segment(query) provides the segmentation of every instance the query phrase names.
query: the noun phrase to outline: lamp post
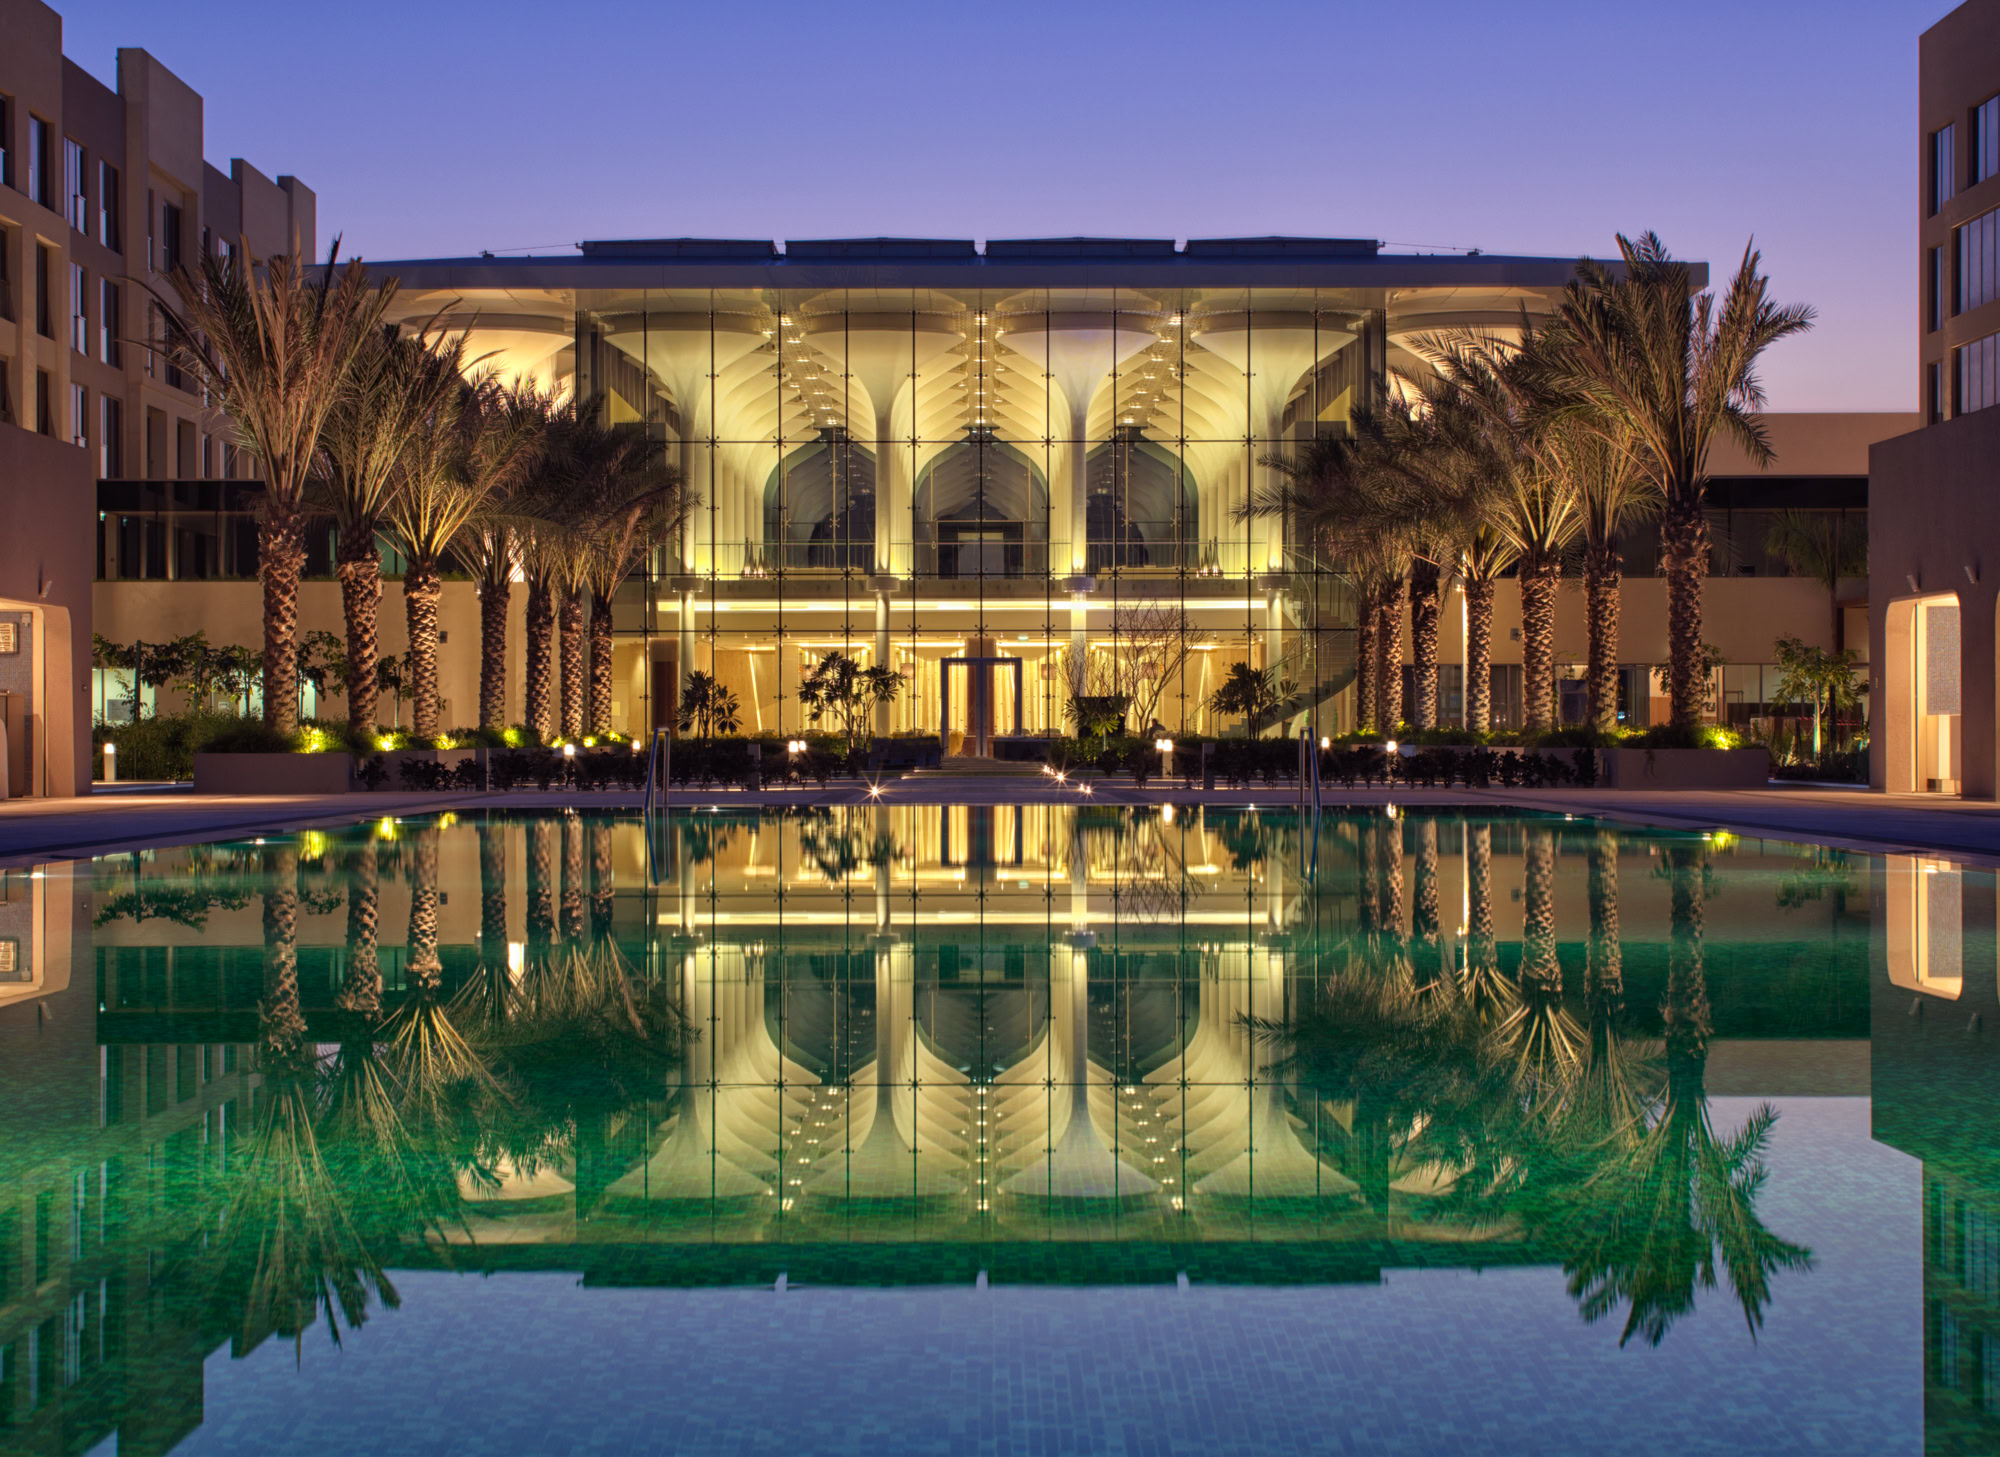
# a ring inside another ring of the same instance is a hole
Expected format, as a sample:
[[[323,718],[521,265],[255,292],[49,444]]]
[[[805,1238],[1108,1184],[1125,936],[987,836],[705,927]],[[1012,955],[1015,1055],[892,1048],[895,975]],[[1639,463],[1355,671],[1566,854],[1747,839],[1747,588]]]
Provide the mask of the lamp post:
[[[103,747],[103,780],[107,783],[115,783],[117,779],[116,743],[108,740]]]
[[[1161,755],[1161,766],[1160,771],[1163,781],[1172,776],[1172,758],[1175,742],[1169,737],[1160,737],[1155,740],[1154,747]]]

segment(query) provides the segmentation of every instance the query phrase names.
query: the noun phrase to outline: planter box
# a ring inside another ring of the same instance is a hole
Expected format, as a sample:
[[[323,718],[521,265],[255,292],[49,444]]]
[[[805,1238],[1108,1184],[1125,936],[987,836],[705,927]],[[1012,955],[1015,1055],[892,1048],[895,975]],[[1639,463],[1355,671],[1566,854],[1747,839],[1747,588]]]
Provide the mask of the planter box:
[[[352,788],[353,758],[344,752],[314,753],[197,753],[194,757],[194,787],[196,793],[255,795],[345,794]]]
[[[1765,788],[1770,775],[1769,750],[1760,746],[1740,749],[1660,749],[1620,748],[1599,751],[1600,787],[1627,790],[1693,790]]]

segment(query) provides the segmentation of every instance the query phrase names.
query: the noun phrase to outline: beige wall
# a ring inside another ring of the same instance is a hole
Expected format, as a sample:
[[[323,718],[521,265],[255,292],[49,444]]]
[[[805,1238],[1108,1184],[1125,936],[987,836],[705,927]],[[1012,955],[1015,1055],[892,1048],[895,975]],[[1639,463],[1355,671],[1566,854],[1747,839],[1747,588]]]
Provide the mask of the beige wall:
[[[41,752],[39,771],[31,780],[32,792],[67,795],[89,790],[90,649],[93,615],[93,478],[85,450],[10,426],[0,425],[0,509],[4,509],[5,529],[0,529],[0,601],[34,614],[41,697],[35,741]]]

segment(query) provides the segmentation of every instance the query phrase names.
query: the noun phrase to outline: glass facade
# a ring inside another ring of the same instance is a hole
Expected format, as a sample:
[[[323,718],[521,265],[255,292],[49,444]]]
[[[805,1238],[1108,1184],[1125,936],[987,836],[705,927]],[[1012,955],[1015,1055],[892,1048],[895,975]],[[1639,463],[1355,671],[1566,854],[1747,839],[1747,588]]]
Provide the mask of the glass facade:
[[[1254,239],[1243,266],[1165,241],[1077,240],[1043,243],[866,242],[584,244],[584,259],[380,265],[404,278],[398,305],[413,322],[446,306],[493,368],[597,400],[609,421],[644,424],[701,498],[694,521],[619,598],[614,728],[635,733],[672,722],[690,672],[710,674],[738,697],[746,734],[799,732],[798,679],[829,650],[897,670],[906,686],[877,731],[908,735],[975,734],[974,703],[989,702],[996,735],[1064,733],[1068,692],[1077,682],[1118,692],[1136,672],[1154,673],[1133,730],[1224,731],[1205,703],[1235,662],[1280,672],[1294,712],[1334,731],[1332,696],[1352,678],[1353,599],[1344,576],[1248,503],[1285,485],[1271,458],[1293,456],[1316,435],[1345,432],[1351,414],[1400,363],[1398,334],[1447,322],[1504,325],[1561,285],[1569,263],[1528,259],[1549,276],[1518,287],[1484,260],[1377,257],[1373,243]],[[1478,288],[1402,288],[1439,263],[1481,275]],[[516,273],[556,287],[482,287]]]

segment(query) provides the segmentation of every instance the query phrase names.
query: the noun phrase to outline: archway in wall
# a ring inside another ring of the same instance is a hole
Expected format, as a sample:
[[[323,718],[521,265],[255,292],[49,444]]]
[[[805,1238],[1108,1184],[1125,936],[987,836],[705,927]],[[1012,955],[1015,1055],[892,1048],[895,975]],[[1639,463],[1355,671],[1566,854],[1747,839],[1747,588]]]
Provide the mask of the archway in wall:
[[[1137,426],[1120,426],[1113,439],[1090,452],[1086,467],[1088,494],[1086,500],[1087,569],[1092,575],[1112,567],[1171,567],[1197,564],[1199,553],[1198,507],[1191,474],[1177,457],[1163,447],[1143,439]]]
[[[767,567],[849,568],[866,574],[874,569],[877,483],[874,453],[836,426],[823,430],[819,439],[788,454],[770,474],[763,493],[764,541]]]
[[[920,572],[946,577],[1007,576],[1046,572],[1049,502],[1047,480],[1027,454],[977,430],[933,458],[920,473],[914,494],[916,545]]]
[[[71,668],[70,616],[66,610],[0,598],[0,758],[0,799],[71,793],[76,771],[71,695],[64,690]]]

